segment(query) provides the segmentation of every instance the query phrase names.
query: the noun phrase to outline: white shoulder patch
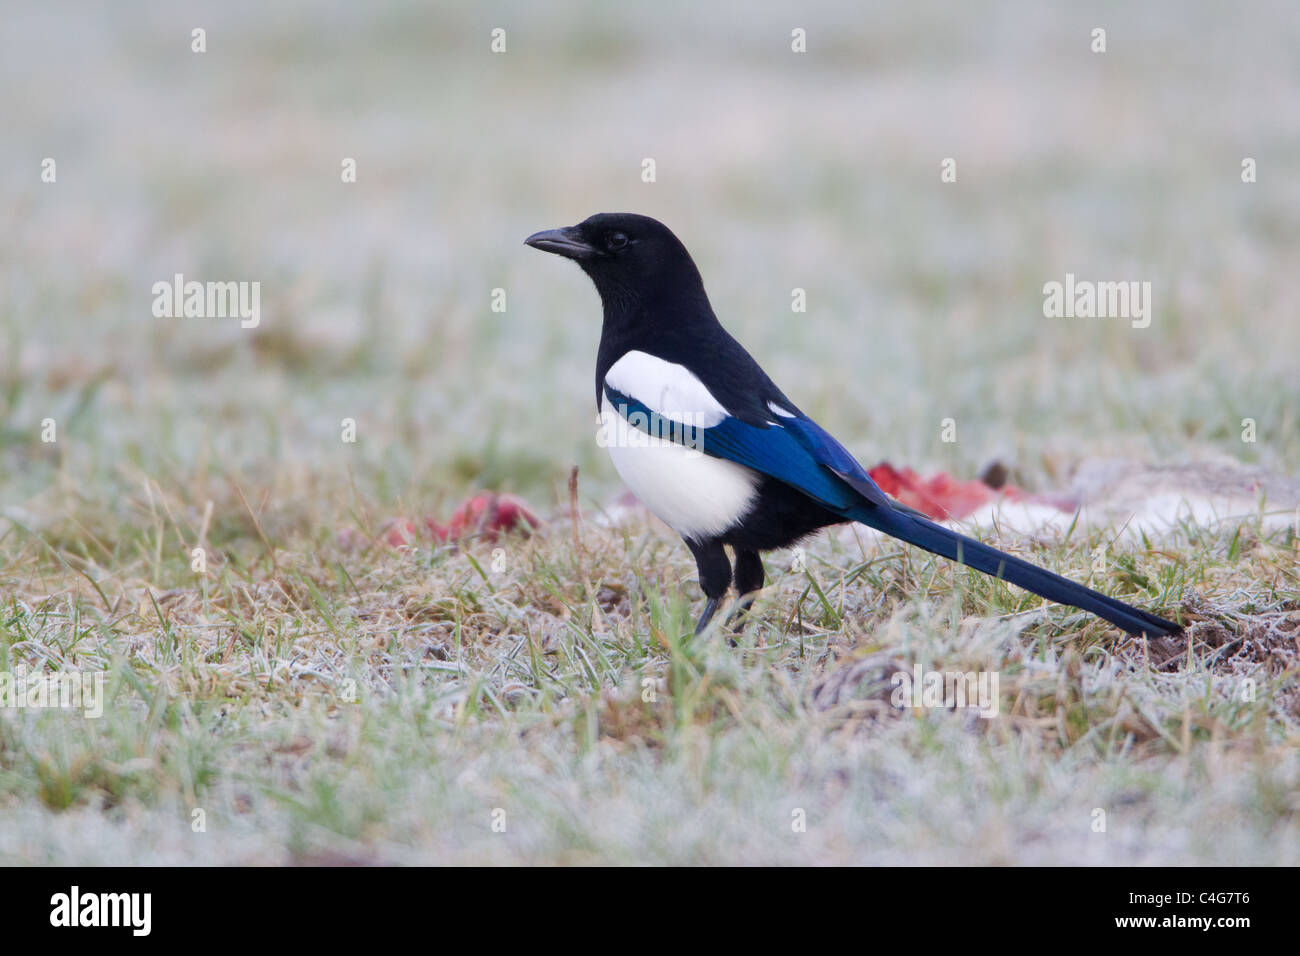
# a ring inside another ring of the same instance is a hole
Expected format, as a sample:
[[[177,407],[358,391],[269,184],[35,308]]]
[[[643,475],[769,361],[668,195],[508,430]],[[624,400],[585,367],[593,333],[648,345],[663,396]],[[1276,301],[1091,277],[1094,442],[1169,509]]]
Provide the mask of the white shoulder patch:
[[[605,380],[610,387],[635,399],[668,421],[705,428],[713,427],[728,417],[728,413],[699,379],[683,365],[668,362],[637,349],[624,354],[610,369]]]

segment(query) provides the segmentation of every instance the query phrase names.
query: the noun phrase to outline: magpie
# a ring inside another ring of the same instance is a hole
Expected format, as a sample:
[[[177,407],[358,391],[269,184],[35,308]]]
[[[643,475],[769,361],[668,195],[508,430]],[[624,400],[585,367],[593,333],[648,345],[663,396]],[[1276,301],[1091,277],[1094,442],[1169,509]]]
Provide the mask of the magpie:
[[[603,437],[618,474],[644,504],[682,537],[697,562],[699,584],[707,600],[695,631],[699,635],[709,624],[733,583],[738,595],[736,611],[742,615],[765,581],[760,552],[790,546],[823,527],[855,521],[1054,601],[1089,611],[1131,634],[1158,636],[1180,632],[1180,626],[943,527],[887,496],[845,448],[803,412],[775,384],[715,316],[696,265],[681,241],[662,223],[640,214],[597,214],[574,226],[534,233],[525,244],[575,261],[594,283],[602,301],[603,320],[594,381]],[[734,568],[725,548],[735,552]]]

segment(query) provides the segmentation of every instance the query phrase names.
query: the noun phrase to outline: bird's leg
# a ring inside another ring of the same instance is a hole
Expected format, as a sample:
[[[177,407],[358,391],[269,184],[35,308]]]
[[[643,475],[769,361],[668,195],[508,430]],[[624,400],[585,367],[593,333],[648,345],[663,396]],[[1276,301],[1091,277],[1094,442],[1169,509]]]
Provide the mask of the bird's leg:
[[[688,539],[686,543],[696,559],[700,586],[708,600],[696,627],[695,634],[700,634],[709,624],[732,581],[732,568],[722,544],[716,540],[699,543],[694,542]]]
[[[757,551],[739,551],[736,556],[734,576],[735,585],[739,596],[736,606],[731,615],[733,633],[739,634],[743,630],[748,611],[764,582],[765,574],[761,558]]]

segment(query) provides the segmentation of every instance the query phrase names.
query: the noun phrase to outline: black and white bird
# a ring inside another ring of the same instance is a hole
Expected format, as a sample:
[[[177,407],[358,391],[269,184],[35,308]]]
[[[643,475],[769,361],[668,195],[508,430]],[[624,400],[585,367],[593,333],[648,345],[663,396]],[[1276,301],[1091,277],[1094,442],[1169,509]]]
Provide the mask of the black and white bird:
[[[527,245],[574,260],[594,282],[604,309],[595,380],[605,443],[618,473],[641,501],[681,536],[694,555],[706,603],[695,633],[706,628],[733,583],[743,610],[764,583],[762,551],[787,547],[824,526],[854,521],[1019,586],[1048,599],[1091,612],[1132,634],[1162,635],[1179,632],[1179,625],[1100,593],[937,524],[888,497],[844,447],[800,410],[716,319],[697,267],[684,246],[668,228],[652,218],[631,214],[597,214],[574,226],[538,232],[525,240]],[[734,569],[725,549],[735,553]]]

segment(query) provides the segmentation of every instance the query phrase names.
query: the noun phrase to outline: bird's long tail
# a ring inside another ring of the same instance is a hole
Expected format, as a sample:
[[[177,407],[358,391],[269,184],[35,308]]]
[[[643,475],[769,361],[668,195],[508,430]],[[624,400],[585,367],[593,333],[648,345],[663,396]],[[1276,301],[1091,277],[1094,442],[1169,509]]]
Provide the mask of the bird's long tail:
[[[923,518],[897,509],[886,509],[873,504],[865,504],[850,511],[847,516],[861,523],[929,551],[1009,582],[1050,600],[1088,611],[1133,635],[1159,636],[1180,632],[1179,625],[1110,597]]]

